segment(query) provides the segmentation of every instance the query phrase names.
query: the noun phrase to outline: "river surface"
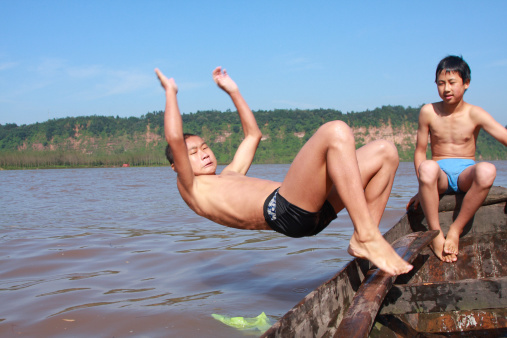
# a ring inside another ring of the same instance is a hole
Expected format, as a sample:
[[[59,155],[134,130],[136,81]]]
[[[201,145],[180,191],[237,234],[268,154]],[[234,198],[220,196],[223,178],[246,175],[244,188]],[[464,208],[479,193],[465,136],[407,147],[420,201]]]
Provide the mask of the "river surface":
[[[259,336],[259,331],[242,331],[229,327],[214,319],[211,315],[254,317],[264,312],[273,323],[321,283],[329,279],[351,258],[346,251],[353,228],[346,212],[342,212],[320,235],[310,238],[292,239],[271,231],[247,231],[224,227],[195,215],[180,198],[175,185],[175,175],[169,167],[152,168],[122,168],[0,171],[0,337],[228,337]],[[401,163],[387,208],[380,226],[383,233],[403,216],[406,202],[418,191],[412,163]],[[253,165],[249,176],[282,180],[289,165]],[[495,185],[507,186],[507,161],[495,161],[498,171]]]

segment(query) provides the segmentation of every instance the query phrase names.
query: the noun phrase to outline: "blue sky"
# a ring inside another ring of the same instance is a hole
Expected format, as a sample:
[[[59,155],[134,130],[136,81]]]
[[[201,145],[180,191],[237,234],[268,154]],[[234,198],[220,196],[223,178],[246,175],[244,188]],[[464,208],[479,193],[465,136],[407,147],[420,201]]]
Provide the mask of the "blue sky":
[[[239,86],[252,110],[332,108],[344,112],[361,111],[387,105],[418,106],[439,100],[434,80],[435,68],[440,59],[450,54],[462,55],[472,68],[472,82],[464,100],[484,108],[503,125],[507,125],[507,1],[239,1],[92,1],[14,1],[0,0],[0,123],[28,124],[69,116],[98,115],[128,117],[164,109],[164,95],[153,71],[156,66],[178,83],[180,108],[183,113],[212,109],[223,111],[234,108],[228,97],[215,86],[210,73],[218,65],[225,67]]]

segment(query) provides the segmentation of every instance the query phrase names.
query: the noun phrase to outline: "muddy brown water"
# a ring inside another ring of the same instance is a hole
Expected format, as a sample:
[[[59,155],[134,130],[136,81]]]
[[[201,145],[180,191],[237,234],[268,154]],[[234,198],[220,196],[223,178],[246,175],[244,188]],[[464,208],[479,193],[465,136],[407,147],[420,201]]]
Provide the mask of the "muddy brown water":
[[[304,239],[291,239],[270,231],[249,231],[226,228],[194,215],[177,194],[175,176],[169,167],[155,168],[127,168],[0,171],[0,337],[227,337],[260,336],[260,331],[242,331],[226,326],[211,317],[213,313],[229,316],[255,317],[263,311],[273,323],[312,290],[331,277],[351,258],[345,251],[353,228],[345,211],[318,236]],[[404,214],[404,205],[418,189],[412,163],[401,163],[381,226],[383,233]],[[254,165],[248,174],[253,176],[281,181],[289,165]],[[498,173],[495,185],[507,186],[507,161],[495,161]]]

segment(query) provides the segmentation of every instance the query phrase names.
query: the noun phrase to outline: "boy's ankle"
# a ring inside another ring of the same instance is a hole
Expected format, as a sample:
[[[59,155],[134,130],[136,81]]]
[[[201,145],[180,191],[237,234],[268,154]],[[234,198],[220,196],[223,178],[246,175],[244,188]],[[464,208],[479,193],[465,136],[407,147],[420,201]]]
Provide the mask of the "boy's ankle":
[[[377,227],[375,230],[371,231],[372,230],[364,231],[366,230],[359,231],[355,230],[353,236],[355,240],[361,243],[369,242],[374,240],[380,236],[381,237],[380,231],[379,231]]]

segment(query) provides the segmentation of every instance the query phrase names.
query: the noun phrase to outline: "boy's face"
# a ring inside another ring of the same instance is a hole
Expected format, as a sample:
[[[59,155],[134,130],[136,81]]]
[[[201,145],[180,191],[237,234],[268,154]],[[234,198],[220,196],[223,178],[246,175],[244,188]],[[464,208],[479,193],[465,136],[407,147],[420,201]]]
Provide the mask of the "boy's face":
[[[209,175],[215,174],[217,167],[217,162],[214,154],[204,141],[203,139],[198,136],[190,136],[185,140],[187,147],[190,163],[195,176],[202,175]]]
[[[466,89],[469,87],[469,81],[464,83],[458,72],[448,72],[444,70],[438,75],[437,82],[437,86],[439,95],[445,103],[450,104],[454,104],[459,103],[462,99]]]

